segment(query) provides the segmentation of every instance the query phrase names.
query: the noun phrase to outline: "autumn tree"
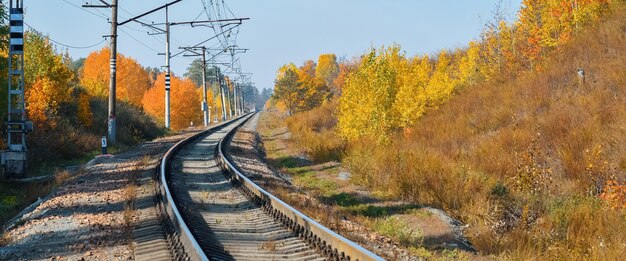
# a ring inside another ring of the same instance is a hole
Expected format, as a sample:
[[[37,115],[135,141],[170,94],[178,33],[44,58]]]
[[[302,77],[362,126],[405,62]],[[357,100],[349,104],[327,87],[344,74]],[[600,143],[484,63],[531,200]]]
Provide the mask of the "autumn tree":
[[[301,74],[301,75],[305,75],[309,77],[314,78],[316,77],[316,72],[317,64],[312,60],[307,60],[298,68],[298,72],[302,73]]]
[[[339,73],[339,66],[337,62],[336,54],[323,54],[319,56],[315,73],[316,78],[322,80],[324,84],[330,88],[335,95],[339,93],[337,89],[334,85],[334,81],[337,77]]]
[[[541,55],[542,47],[541,48],[542,38],[542,21],[541,17],[544,6],[544,1],[538,0],[522,0],[522,7],[519,12],[519,19],[517,24],[518,30],[518,34],[522,41],[521,46],[522,55],[523,55],[525,63],[531,68],[536,64]]]
[[[282,103],[286,107],[289,114],[309,110],[318,106],[329,100],[331,93],[328,85],[320,78],[316,77],[316,65],[312,60],[308,60],[299,68],[292,64],[283,65],[279,68],[275,82],[275,90],[273,96],[273,100]]]
[[[194,124],[198,124],[202,122],[201,106],[200,99],[198,99],[196,91],[197,88],[190,79],[181,79],[173,75],[171,76],[171,127],[175,130],[179,130],[190,126],[190,122],[194,122]],[[161,73],[157,78],[153,87],[146,92],[142,100],[143,107],[145,111],[157,119],[161,124],[164,123],[165,101],[164,102],[165,92],[165,74]]]
[[[304,111],[312,109],[320,105],[329,99],[331,94],[329,87],[322,78],[315,77],[317,69],[317,67],[315,63],[309,60],[302,65],[297,72],[300,91],[299,94],[299,98],[298,111]]]
[[[25,63],[24,67],[25,81],[25,94],[27,106],[27,111],[29,118],[39,125],[46,124],[50,124],[54,125],[54,120],[57,116],[59,107],[64,103],[72,101],[71,90],[69,84],[74,75],[69,66],[71,61],[62,55],[57,53],[51,43],[42,36],[28,31],[25,35],[25,45],[29,51],[25,53]]]
[[[415,123],[423,114],[427,107],[426,102],[428,98],[426,89],[432,72],[432,65],[428,56],[421,57],[416,57],[411,60],[410,63],[405,63],[406,69],[403,75],[399,76],[404,78],[403,83],[399,87],[393,106],[393,110],[397,115],[397,123],[399,127],[408,127]]]
[[[357,69],[351,75],[346,82],[341,96],[338,117],[338,129],[341,136],[350,141],[363,138],[367,138],[380,142],[388,142],[396,120],[392,108],[397,92],[397,71],[395,65],[401,62],[400,50],[398,46],[382,49],[378,52],[373,49],[362,57]]]
[[[126,57],[121,54],[117,54],[117,69],[116,73],[117,77],[116,97],[121,100],[128,102],[137,106],[141,106],[142,98],[144,94],[149,87],[150,80],[148,76],[148,72],[139,65],[136,60]],[[91,95],[107,97],[109,88],[110,76],[110,48],[103,48],[102,50],[91,53],[85,60],[81,77],[81,83]]]
[[[457,51],[457,54],[461,57],[458,60],[458,65],[456,74],[457,76],[457,85],[462,87],[474,85],[478,83],[481,79],[482,75],[480,73],[480,45],[477,43],[472,41],[466,49],[462,51]]]
[[[288,68],[283,71],[279,70],[279,78],[276,79],[275,84],[274,90],[273,99],[279,100],[286,105],[288,115],[297,111],[299,99],[302,95],[300,94],[301,90],[297,72],[293,68]]]
[[[337,77],[334,79],[333,84],[336,93],[335,94],[339,96],[341,95],[343,87],[346,81],[346,80],[350,74],[351,73],[356,70],[359,61],[347,61],[339,64],[339,69]]]

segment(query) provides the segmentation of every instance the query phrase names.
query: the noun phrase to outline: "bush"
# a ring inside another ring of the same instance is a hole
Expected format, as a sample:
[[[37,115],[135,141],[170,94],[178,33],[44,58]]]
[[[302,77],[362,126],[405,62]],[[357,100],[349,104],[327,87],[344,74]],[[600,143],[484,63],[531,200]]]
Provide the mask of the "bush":
[[[28,166],[32,171],[51,167],[62,161],[75,160],[89,154],[100,150],[100,138],[107,135],[108,102],[105,98],[97,97],[91,97],[91,110],[93,117],[92,126],[85,126],[82,119],[75,113],[78,109],[78,103],[73,102],[62,105],[58,114],[64,117],[58,117],[53,121],[39,123],[28,137],[29,158],[35,163]],[[131,146],[147,140],[151,140],[165,134],[165,130],[157,125],[154,121],[139,108],[124,102],[117,101],[117,137],[119,146]]]

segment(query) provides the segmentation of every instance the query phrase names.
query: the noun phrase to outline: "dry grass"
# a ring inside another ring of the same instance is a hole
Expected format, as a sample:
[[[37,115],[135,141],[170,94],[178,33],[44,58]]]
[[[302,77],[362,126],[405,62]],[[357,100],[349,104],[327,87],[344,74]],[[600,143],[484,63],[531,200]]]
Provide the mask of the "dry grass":
[[[11,243],[11,239],[10,236],[6,233],[2,233],[0,236],[0,247],[5,246],[6,246]]]
[[[335,114],[339,100],[334,100],[309,111],[298,113],[290,117],[286,121],[287,125],[292,135],[292,140],[299,149],[306,154],[315,162],[323,162],[340,160],[343,154],[345,147],[344,141],[337,136],[334,129],[337,123]]]
[[[133,239],[133,232],[136,220],[137,210],[135,209],[135,205],[137,198],[139,187],[141,185],[138,179],[142,171],[153,162],[152,158],[146,155],[141,157],[137,163],[128,171],[128,184],[124,188],[122,192],[123,193],[124,205],[123,217],[126,236],[129,242],[130,251],[134,252],[135,246]]]
[[[137,190],[137,186],[134,184],[128,184],[123,191],[125,202],[123,215],[124,217],[124,222],[126,226],[131,227],[133,224],[133,220],[135,212],[134,205],[134,203],[136,199]]]
[[[57,170],[55,174],[54,175],[54,182],[56,186],[60,186],[61,185],[71,178],[71,175],[68,170],[62,169],[64,170]]]

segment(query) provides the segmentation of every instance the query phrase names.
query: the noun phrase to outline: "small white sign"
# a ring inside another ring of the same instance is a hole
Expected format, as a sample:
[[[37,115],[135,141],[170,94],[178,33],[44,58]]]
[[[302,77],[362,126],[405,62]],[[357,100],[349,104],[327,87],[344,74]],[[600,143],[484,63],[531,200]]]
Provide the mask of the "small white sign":
[[[102,146],[103,147],[107,147],[107,141],[106,137],[103,136],[101,140]]]

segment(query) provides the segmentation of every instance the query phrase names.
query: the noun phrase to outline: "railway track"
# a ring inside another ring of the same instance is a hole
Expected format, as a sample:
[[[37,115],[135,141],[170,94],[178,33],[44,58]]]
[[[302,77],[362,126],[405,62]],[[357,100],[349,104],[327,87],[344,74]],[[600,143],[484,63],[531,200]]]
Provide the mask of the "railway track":
[[[168,247],[171,252],[171,258],[181,260],[370,260],[382,260],[381,258],[342,237],[312,220],[248,180],[223,154],[222,147],[239,126],[252,116],[246,115],[203,132],[182,141],[172,147],[165,155],[161,162],[158,175],[159,180],[157,198],[160,211],[159,215],[161,224],[164,228]],[[142,255],[135,258],[139,259],[150,259],[151,251],[142,251]]]

